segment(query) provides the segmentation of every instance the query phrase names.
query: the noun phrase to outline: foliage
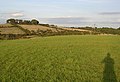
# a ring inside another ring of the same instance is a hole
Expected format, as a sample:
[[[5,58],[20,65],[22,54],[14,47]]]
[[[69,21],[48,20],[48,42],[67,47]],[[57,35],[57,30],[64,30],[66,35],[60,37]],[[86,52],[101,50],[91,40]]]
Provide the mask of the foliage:
[[[50,25],[48,24],[38,24],[42,26],[50,27]]]
[[[15,25],[13,24],[23,24],[32,25],[30,24],[38,25],[39,23],[39,21],[35,19],[29,20],[25,20],[13,19],[9,19],[5,22],[11,24]]]
[[[12,24],[15,24],[15,19],[9,19],[5,22]]]
[[[120,28],[114,29],[116,28],[111,28],[105,27],[99,28],[95,27],[97,28],[87,27],[80,27],[77,29],[82,29],[89,30],[95,32],[92,34],[96,33],[94,34],[109,34],[120,35]]]
[[[39,21],[35,19],[31,20],[31,23],[35,25],[38,25],[39,23]]]
[[[22,34],[0,34],[0,39],[3,40],[12,40],[21,38],[26,35]]]
[[[120,35],[120,30],[112,28],[103,28],[105,27],[96,29],[96,31],[107,34],[116,34]]]

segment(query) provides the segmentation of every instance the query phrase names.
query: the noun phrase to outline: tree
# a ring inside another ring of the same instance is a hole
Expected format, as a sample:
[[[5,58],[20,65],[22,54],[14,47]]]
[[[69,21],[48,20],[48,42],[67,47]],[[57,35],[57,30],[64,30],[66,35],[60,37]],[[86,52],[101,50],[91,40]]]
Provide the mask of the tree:
[[[31,25],[31,21],[27,20],[24,20],[23,24]]]
[[[35,19],[34,18],[31,22],[32,24],[37,25],[39,24],[39,21]]]
[[[18,24],[22,24],[23,22],[23,20],[15,19],[15,23]]]
[[[23,20],[19,20],[19,24],[22,24],[23,22]]]
[[[120,30],[120,26],[119,28],[116,29]]]
[[[15,19],[9,19],[5,22],[12,24],[15,24]]]

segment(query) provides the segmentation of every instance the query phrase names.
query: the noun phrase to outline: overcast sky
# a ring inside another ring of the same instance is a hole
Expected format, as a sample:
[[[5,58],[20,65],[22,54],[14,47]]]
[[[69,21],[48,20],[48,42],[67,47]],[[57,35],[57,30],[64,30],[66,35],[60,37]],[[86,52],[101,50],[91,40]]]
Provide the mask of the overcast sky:
[[[33,19],[33,18],[37,19],[42,23],[46,23],[55,24],[63,26],[92,26],[95,24],[99,27],[108,27],[106,26],[115,27],[120,27],[120,0],[0,0],[1,5],[0,6],[0,23],[4,23],[5,20],[9,18],[26,19]]]

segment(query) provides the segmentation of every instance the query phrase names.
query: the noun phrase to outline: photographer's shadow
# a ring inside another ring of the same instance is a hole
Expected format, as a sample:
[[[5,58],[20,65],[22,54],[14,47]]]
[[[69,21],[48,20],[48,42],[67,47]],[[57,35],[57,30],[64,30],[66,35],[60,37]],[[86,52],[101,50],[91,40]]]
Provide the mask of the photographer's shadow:
[[[114,64],[115,62],[113,61],[115,60],[110,57],[110,53],[107,53],[107,56],[103,59],[102,63],[106,64],[104,66],[103,77],[102,82],[117,82],[116,75],[114,69]]]

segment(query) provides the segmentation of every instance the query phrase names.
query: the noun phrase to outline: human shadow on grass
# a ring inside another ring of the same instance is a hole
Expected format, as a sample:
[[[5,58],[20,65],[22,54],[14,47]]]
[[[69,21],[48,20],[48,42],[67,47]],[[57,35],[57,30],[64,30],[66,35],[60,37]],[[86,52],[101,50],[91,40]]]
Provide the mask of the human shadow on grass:
[[[104,67],[103,76],[102,82],[117,82],[116,75],[114,69],[114,62],[115,64],[113,57],[112,59],[110,53],[107,53],[107,56],[103,59],[102,63],[104,63]]]

